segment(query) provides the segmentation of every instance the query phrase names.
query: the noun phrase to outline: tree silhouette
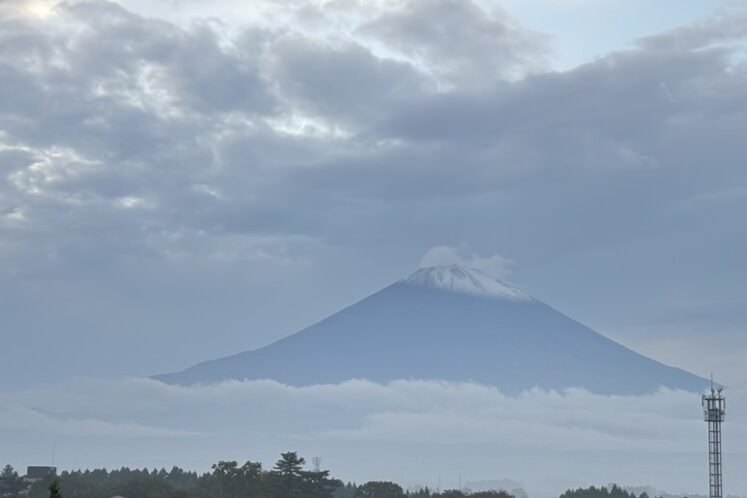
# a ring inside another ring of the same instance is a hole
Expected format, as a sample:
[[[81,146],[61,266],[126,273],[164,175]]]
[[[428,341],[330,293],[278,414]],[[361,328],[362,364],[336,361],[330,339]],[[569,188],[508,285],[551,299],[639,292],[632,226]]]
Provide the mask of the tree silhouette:
[[[287,452],[281,454],[281,459],[277,461],[271,473],[273,480],[273,493],[276,498],[294,498],[303,496],[304,486],[304,479],[303,466],[306,462],[303,458],[298,456],[296,452]]]
[[[58,479],[55,479],[51,484],[49,487],[50,494],[50,498],[63,498],[59,488],[59,483]]]
[[[11,465],[6,465],[0,473],[0,495],[5,495],[11,498],[17,498],[26,487],[26,483],[24,481],[14,469]]]
[[[370,481],[359,487],[356,496],[362,498],[404,498],[405,496],[403,489],[397,484],[390,482],[374,481]]]

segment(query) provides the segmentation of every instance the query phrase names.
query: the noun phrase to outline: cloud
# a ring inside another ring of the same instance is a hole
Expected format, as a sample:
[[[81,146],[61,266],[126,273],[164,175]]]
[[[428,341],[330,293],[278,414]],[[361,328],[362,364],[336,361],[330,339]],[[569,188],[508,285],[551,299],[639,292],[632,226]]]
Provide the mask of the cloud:
[[[419,267],[461,265],[478,269],[497,278],[505,278],[510,274],[511,268],[515,262],[498,254],[484,257],[469,251],[448,246],[436,246],[427,251],[420,261]]]
[[[747,7],[744,3],[736,2],[722,4],[713,15],[705,19],[700,20],[690,25],[677,28],[669,32],[643,38],[637,42],[646,48],[667,51],[673,51],[693,49],[702,49],[708,47],[727,46],[732,43],[742,40],[747,36]]]
[[[193,432],[173,430],[134,423],[111,423],[86,417],[80,418],[69,418],[55,417],[42,413],[35,409],[21,406],[12,406],[0,411],[0,432],[31,433],[38,433],[68,437],[78,437],[82,438],[103,437],[109,439],[134,438],[190,437],[198,434]]]
[[[52,0],[3,0],[0,4],[0,16],[5,16],[15,18],[44,18],[53,14],[56,1]]]
[[[544,51],[543,38],[538,34],[530,33],[517,26],[507,13],[494,9],[490,12],[471,1],[443,0],[413,0],[382,13],[380,17],[359,28],[361,33],[374,37],[384,45],[400,52],[433,73],[445,83],[451,83],[463,87],[489,87],[497,80],[512,76],[516,77],[540,66],[539,62]]]
[[[270,381],[232,381],[208,386],[180,387],[143,379],[78,380],[50,390],[42,389],[4,394],[1,398],[5,414],[0,419],[2,430],[64,432],[71,427],[80,435],[140,437],[144,435],[193,436],[199,431],[229,433],[244,425],[263,427],[268,434],[304,437],[356,439],[421,443],[432,441],[436,432],[442,445],[470,441],[516,446],[542,447],[544,438],[552,437],[556,446],[571,449],[598,449],[687,450],[697,438],[680,438],[678,434],[687,432],[699,414],[693,393],[666,391],[645,397],[599,396],[580,390],[570,390],[561,393],[533,390],[512,398],[489,386],[423,381],[398,381],[385,385],[355,379],[341,384],[293,387]],[[661,429],[637,427],[642,417],[661,422]],[[299,413],[303,419],[287,425]],[[585,417],[590,413],[596,414],[592,421]],[[203,425],[208,419],[213,428]],[[164,429],[149,429],[158,424]]]
[[[293,110],[309,112],[318,119],[328,120],[339,125],[352,127],[350,133],[360,133],[362,123],[379,121],[384,118],[387,111],[417,94],[428,90],[429,84],[425,77],[409,64],[389,59],[379,59],[365,47],[353,42],[334,43],[310,40],[298,35],[278,38],[272,49],[273,64],[271,72],[273,80],[281,86],[282,95],[292,103]]]
[[[691,393],[665,390],[643,397],[601,396],[573,389],[558,393],[533,390],[512,398],[489,386],[405,380],[383,385],[355,379],[341,384],[293,387],[270,381],[234,381],[214,385],[190,387],[172,386],[149,380],[135,378],[112,380],[83,379],[50,387],[0,395],[0,432],[8,448],[33,448],[38,440],[57,439],[61,466],[67,467],[72,460],[82,465],[171,465],[185,455],[194,467],[205,470],[213,458],[274,458],[281,449],[295,448],[310,452],[320,451],[337,476],[360,479],[398,475],[398,468],[423,451],[448,454],[448,461],[478,458],[486,447],[506,455],[524,455],[532,464],[511,465],[514,478],[527,479],[530,487],[554,473],[553,466],[543,467],[558,455],[589,465],[586,475],[569,476],[601,482],[608,475],[594,466],[595,455],[615,453],[624,461],[625,476],[633,476],[659,457],[685,459],[684,469],[700,468],[704,428],[700,415],[699,397]],[[727,454],[731,462],[741,461],[740,445],[747,437],[747,427],[736,419],[729,421]],[[495,455],[472,471],[471,479],[494,478]],[[699,480],[670,481],[664,476],[650,482],[663,487],[696,487]],[[356,462],[375,457],[379,447],[391,457],[363,468]],[[746,403],[742,392],[730,391],[730,403],[736,412]],[[119,452],[101,457],[94,448],[117,443]],[[733,489],[743,485],[737,476],[731,477]],[[142,456],[143,445],[149,445],[148,457]],[[406,478],[411,484],[416,476]]]

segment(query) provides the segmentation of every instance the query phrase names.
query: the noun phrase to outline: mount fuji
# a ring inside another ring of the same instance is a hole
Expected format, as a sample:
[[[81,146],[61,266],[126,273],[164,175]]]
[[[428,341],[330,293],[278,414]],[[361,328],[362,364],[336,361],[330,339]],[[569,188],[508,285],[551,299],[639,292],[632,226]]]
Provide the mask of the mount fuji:
[[[231,379],[271,379],[294,386],[343,382],[350,379],[366,379],[378,382],[408,379],[472,382],[494,386],[511,395],[536,387],[557,390],[579,386],[595,393],[628,395],[651,393],[662,387],[700,392],[708,386],[707,381],[683,370],[665,365],[622,346],[517,289],[475,269],[455,265],[419,269],[411,275],[303,330],[262,348],[198,364],[179,372],[154,377],[162,382],[184,385],[213,383]]]

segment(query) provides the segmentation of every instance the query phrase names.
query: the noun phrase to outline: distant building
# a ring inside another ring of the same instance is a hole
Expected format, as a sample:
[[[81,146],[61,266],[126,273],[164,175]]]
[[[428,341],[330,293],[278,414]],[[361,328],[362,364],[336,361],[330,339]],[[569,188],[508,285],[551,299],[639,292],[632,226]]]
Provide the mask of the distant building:
[[[48,477],[50,475],[55,475],[57,471],[56,467],[46,466],[28,466],[26,476],[23,476],[25,480],[32,482]]]

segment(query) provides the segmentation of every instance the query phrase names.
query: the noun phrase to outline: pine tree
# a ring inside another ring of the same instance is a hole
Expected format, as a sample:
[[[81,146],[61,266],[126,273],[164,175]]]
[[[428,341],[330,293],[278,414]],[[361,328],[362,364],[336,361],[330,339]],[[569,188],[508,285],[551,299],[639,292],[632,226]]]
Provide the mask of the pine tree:
[[[275,498],[301,498],[303,495],[305,481],[304,477],[303,466],[306,462],[303,458],[298,456],[296,452],[287,452],[281,454],[281,459],[277,461],[271,473],[274,482],[271,487],[275,489],[273,494]]]
[[[59,488],[59,483],[57,479],[55,479],[49,487],[50,494],[50,498],[63,498]]]

